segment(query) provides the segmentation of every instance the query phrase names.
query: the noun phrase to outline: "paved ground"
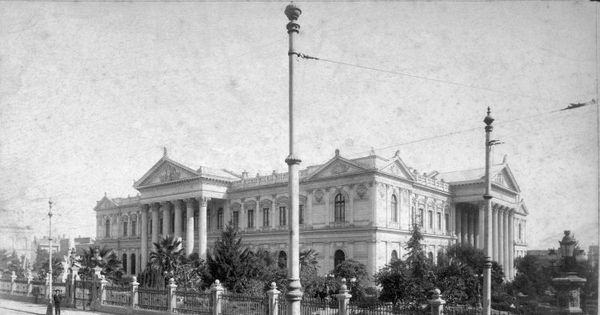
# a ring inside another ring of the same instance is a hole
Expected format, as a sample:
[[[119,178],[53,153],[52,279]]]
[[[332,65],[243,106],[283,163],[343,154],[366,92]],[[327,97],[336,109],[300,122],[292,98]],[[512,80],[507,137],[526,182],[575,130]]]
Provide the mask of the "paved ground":
[[[35,304],[24,302],[2,299],[0,297],[0,314],[5,315],[27,315],[32,314],[41,315],[45,315],[47,310],[47,304]],[[69,308],[61,308],[61,315],[106,315],[106,313],[95,312]]]

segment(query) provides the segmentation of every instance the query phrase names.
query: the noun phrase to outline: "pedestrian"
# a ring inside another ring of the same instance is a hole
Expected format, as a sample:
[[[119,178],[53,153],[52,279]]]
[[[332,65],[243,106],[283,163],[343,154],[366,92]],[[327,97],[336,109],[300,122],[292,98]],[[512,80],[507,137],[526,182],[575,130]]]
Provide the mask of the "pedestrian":
[[[32,290],[32,294],[34,295],[34,303],[37,304],[38,302],[38,297],[40,293],[40,288],[38,286],[34,286]]]
[[[60,290],[55,290],[55,292],[53,296],[54,305],[55,309],[55,315],[60,315],[60,306],[62,299],[62,295],[60,294]]]

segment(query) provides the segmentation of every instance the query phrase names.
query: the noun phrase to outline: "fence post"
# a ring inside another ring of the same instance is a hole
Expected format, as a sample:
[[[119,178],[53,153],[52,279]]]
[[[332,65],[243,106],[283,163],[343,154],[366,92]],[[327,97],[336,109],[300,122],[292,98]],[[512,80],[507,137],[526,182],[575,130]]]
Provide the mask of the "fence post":
[[[428,301],[431,306],[431,315],[442,315],[443,313],[443,306],[446,302],[446,301],[442,299],[441,291],[437,288],[436,287],[433,291],[432,300]]]
[[[133,276],[131,286],[132,284],[131,297],[131,303],[132,303],[131,307],[134,308],[135,308],[138,303],[138,296],[137,291],[139,284],[137,281],[137,277],[135,276]]]
[[[17,277],[14,271],[12,271],[11,280],[11,295],[14,294],[15,294],[16,289],[16,285],[15,281]]]
[[[176,294],[176,290],[177,286],[173,278],[169,278],[168,291],[168,312],[173,312],[176,307],[176,301],[177,297]]]
[[[106,286],[108,283],[108,282],[103,275],[100,282],[100,305],[102,305],[105,303],[106,299]]]
[[[220,315],[221,313],[221,301],[220,297],[224,290],[222,286],[221,285],[219,280],[215,280],[215,283],[212,285],[211,290],[212,297],[213,301],[213,315]]]
[[[28,272],[27,281],[27,295],[28,297],[32,295],[31,294],[33,290],[33,284],[31,283],[33,279],[32,273]]]
[[[342,282],[341,286],[339,290],[339,294],[336,295],[337,298],[339,303],[338,310],[338,314],[341,315],[346,315],[348,314],[347,310],[348,302],[351,297],[352,296],[348,293],[349,291],[346,285],[346,279],[344,278],[340,281]]]
[[[68,299],[70,304],[72,307],[76,307],[76,293],[75,282],[79,276],[78,275],[79,267],[75,266],[71,266],[72,275],[70,281],[70,286],[69,295]]]
[[[271,286],[271,290],[267,291],[267,293],[269,297],[269,315],[278,315],[278,299],[280,292],[281,291],[277,290],[276,283],[272,281]]]

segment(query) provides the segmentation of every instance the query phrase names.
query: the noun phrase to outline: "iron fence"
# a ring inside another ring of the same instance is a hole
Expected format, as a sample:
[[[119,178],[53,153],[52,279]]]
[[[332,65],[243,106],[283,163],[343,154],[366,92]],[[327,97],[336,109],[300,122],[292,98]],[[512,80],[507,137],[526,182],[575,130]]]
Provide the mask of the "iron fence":
[[[85,310],[88,306],[88,310],[92,301],[92,292],[94,284],[92,281],[79,280],[81,281],[75,281],[74,285],[75,291],[75,302],[74,304],[75,308],[81,308]]]
[[[138,304],[134,307],[142,309],[162,311],[168,311],[168,289],[138,288]]]
[[[421,307],[413,305],[402,304],[398,304],[386,303],[382,302],[371,304],[372,303],[367,304],[365,303],[359,304],[350,302],[348,305],[348,314],[355,315],[423,315],[431,313],[426,307]]]
[[[221,308],[221,315],[263,315],[268,313],[268,298],[265,296],[252,296],[233,294],[220,294]]]
[[[204,293],[198,292],[194,290],[176,290],[176,304],[173,309],[173,313],[186,314],[205,314],[207,315],[212,314],[212,306],[213,308],[212,298],[210,293]]]
[[[103,303],[107,305],[122,306],[131,306],[131,293],[132,289],[130,287],[112,286],[105,286],[105,299]]]

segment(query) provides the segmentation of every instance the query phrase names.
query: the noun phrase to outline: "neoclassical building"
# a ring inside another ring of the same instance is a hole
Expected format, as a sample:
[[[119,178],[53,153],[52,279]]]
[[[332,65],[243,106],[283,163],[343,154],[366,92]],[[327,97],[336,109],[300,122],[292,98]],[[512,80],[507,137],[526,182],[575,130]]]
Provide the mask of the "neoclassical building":
[[[444,173],[420,173],[404,164],[398,152],[389,159],[374,154],[354,159],[344,158],[337,149],[334,156],[322,165],[310,166],[300,171],[300,250],[312,248],[319,253],[321,272],[326,273],[344,259],[353,259],[366,264],[369,274],[373,274],[393,258],[403,256],[413,222],[419,224],[424,235],[424,248],[434,262],[438,253],[454,243],[467,243],[483,249],[483,217],[484,168]],[[164,156],[133,185],[139,193],[136,197],[110,198],[106,195],[96,204],[97,226],[97,244],[110,246],[118,253],[128,274],[136,274],[144,267],[153,243],[166,234],[181,237],[187,254],[197,253],[204,258],[224,226],[229,222],[238,228],[245,243],[254,249],[266,249],[287,259],[288,226],[288,174],[274,172],[270,175],[251,177],[245,172],[239,174],[226,170],[203,167],[194,169],[172,160],[165,149]],[[508,279],[514,276],[514,257],[525,255],[527,243],[527,210],[520,195],[520,190],[505,158],[503,162],[492,167],[493,241],[493,259],[503,265]]]

